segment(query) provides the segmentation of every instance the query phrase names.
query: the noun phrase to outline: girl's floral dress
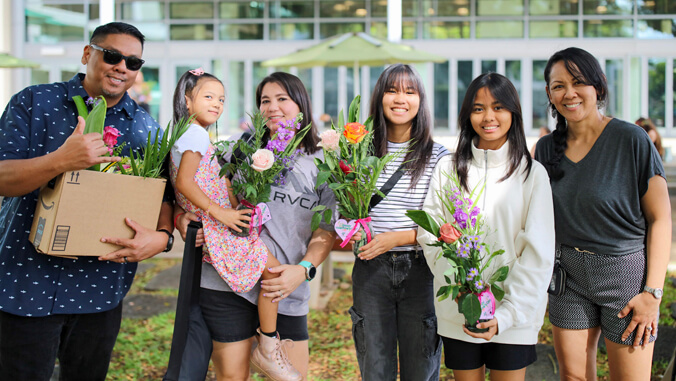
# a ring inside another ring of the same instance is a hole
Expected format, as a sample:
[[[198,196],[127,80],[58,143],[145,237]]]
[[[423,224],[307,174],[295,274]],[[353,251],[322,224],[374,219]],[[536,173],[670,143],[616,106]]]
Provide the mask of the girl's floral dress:
[[[267,260],[268,251],[263,242],[258,239],[257,229],[250,229],[251,233],[249,237],[238,237],[232,234],[227,227],[203,210],[198,208],[183,195],[176,191],[176,198],[179,205],[188,212],[196,214],[202,222],[206,246],[205,251],[204,261],[212,264],[222,278],[234,292],[246,292],[253,288],[263,273]],[[231,208],[225,179],[219,176],[220,167],[217,160],[212,160],[215,150],[214,145],[209,145],[207,152],[202,158],[194,179],[198,186],[213,202],[224,208]],[[172,184],[175,185],[178,169],[172,159],[170,172]]]

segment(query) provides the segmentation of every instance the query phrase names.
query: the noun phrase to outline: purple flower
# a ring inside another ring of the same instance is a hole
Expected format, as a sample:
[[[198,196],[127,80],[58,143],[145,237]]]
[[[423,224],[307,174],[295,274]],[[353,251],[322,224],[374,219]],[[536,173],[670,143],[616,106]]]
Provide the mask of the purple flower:
[[[470,280],[474,279],[478,274],[479,276],[478,269],[474,268],[470,268],[467,275],[467,281],[472,281]]]
[[[457,255],[458,257],[463,258],[468,258],[470,253],[469,249],[466,246],[462,245],[459,248],[458,246]]]
[[[481,280],[477,280],[479,281],[475,281],[475,286],[477,290],[483,290],[485,286],[484,282]]]
[[[468,217],[468,215],[461,209],[463,208],[457,208],[453,216],[455,220],[460,227],[460,228],[465,229],[467,226],[466,222]]]

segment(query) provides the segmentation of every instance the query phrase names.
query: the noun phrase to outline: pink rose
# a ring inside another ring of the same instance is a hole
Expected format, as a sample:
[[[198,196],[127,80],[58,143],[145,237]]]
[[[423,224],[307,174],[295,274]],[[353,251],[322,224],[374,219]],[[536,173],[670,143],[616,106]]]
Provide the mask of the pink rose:
[[[455,228],[452,224],[446,223],[440,227],[440,235],[439,240],[449,244],[453,244],[456,240],[462,236],[462,233]]]
[[[338,133],[334,130],[328,130],[320,134],[320,138],[321,140],[318,146],[323,148],[329,151],[335,151],[339,150],[339,141],[340,137]]]
[[[112,155],[114,146],[117,145],[117,140],[120,135],[121,137],[120,131],[115,128],[109,126],[105,126],[103,133],[103,139],[104,143],[108,148],[109,153]]]
[[[258,149],[252,156],[252,168],[257,171],[260,172],[264,171],[272,167],[274,162],[274,156],[273,152],[267,149]]]

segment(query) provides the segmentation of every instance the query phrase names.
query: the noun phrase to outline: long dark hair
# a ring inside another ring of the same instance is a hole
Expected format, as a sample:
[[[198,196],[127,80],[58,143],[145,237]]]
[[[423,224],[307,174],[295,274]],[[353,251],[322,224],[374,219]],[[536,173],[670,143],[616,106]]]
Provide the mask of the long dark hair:
[[[185,97],[187,96],[191,98],[198,90],[202,83],[208,80],[213,80],[223,84],[218,78],[208,73],[197,75],[190,71],[186,71],[181,77],[178,82],[173,98],[173,125],[177,124],[182,119],[187,120],[191,116],[187,106]]]
[[[384,114],[383,105],[383,99],[385,92],[393,88],[404,91],[409,88],[413,89],[419,96],[420,100],[418,113],[412,120],[410,139],[413,142],[404,158],[405,168],[411,175],[411,187],[413,187],[424,172],[432,153],[434,143],[431,132],[431,117],[427,102],[427,98],[421,77],[413,67],[405,64],[395,64],[387,68],[379,77],[373,91],[370,106],[370,114],[373,119],[373,142],[376,157],[384,157],[387,153],[387,121]]]
[[[652,121],[648,118],[641,117],[635,121],[635,124],[641,127],[648,133],[652,130],[654,130],[656,134],[656,140],[653,142],[656,148],[661,157],[664,157],[664,153],[665,151],[661,141],[661,137],[656,127]]]
[[[548,89],[549,87],[551,70],[554,65],[559,62],[563,62],[568,72],[576,79],[586,85],[592,86],[596,89],[598,106],[600,109],[604,105],[607,99],[608,91],[608,87],[606,78],[596,58],[588,52],[582,49],[574,47],[570,47],[553,54],[548,61],[544,72],[544,76]],[[554,155],[549,161],[544,164],[552,181],[557,180],[563,177],[564,173],[559,167],[560,162],[564,155],[567,145],[567,134],[568,128],[566,119],[557,110],[549,98],[549,105],[552,115],[557,121],[556,128],[552,135],[554,143]]]
[[[499,103],[512,114],[512,120],[510,128],[506,135],[509,143],[509,166],[505,175],[498,181],[501,182],[507,179],[519,168],[521,162],[524,158],[527,163],[524,172],[529,176],[532,165],[532,159],[528,149],[525,137],[521,107],[518,92],[510,81],[504,76],[493,72],[482,74],[473,80],[469,85],[458,116],[459,137],[457,149],[454,155],[454,167],[461,185],[468,191],[468,173],[470,164],[473,158],[472,149],[473,139],[478,135],[473,128],[470,120],[476,96],[480,89],[486,88]]]
[[[263,87],[269,83],[275,83],[281,86],[289,96],[293,102],[297,104],[303,116],[300,126],[304,127],[311,123],[311,128],[304,137],[301,143],[306,153],[312,154],[319,150],[317,146],[319,140],[316,125],[313,118],[310,97],[305,87],[299,78],[291,74],[283,72],[275,72],[264,78],[257,87],[256,92],[256,106],[260,109]],[[270,134],[265,134],[263,145],[266,144]],[[266,130],[269,127],[265,126]]]

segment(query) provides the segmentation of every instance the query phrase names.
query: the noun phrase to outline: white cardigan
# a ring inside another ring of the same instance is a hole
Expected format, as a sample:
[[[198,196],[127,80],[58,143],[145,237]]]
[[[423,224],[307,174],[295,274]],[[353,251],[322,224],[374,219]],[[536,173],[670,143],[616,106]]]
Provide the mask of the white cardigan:
[[[490,342],[509,344],[536,344],[547,305],[547,289],[551,278],[555,254],[555,236],[552,194],[547,173],[540,163],[533,161],[530,175],[525,179],[525,159],[511,177],[501,182],[508,168],[508,155],[509,143],[505,143],[499,150],[481,150],[472,145],[473,158],[468,173],[468,184],[470,189],[485,181],[485,187],[478,204],[485,219],[486,240],[492,251],[503,249],[505,253],[494,258],[483,279],[488,279],[494,271],[507,264],[510,268],[508,278],[500,286],[506,291],[502,302],[497,302],[495,316],[498,322],[498,334],[493,337]],[[464,316],[458,312],[457,303],[450,298],[440,302],[435,296],[435,306],[438,323],[438,332],[441,336],[474,343],[486,343],[484,339],[476,339],[463,332]],[[447,213],[436,193],[449,181],[445,174],[453,170],[451,156],[445,156],[436,166],[423,209],[436,219],[443,214],[446,221],[452,221],[452,216]],[[427,262],[434,276],[434,291],[445,285],[443,273],[450,267],[445,258],[436,259],[441,248],[426,245],[437,240],[435,236],[419,227],[417,239],[423,248]]]

